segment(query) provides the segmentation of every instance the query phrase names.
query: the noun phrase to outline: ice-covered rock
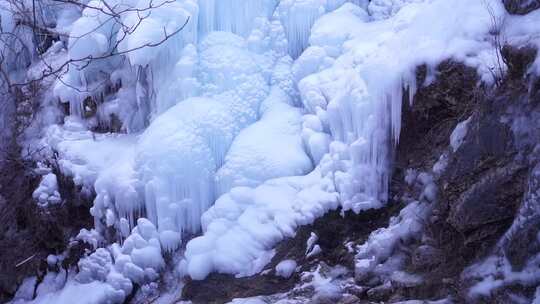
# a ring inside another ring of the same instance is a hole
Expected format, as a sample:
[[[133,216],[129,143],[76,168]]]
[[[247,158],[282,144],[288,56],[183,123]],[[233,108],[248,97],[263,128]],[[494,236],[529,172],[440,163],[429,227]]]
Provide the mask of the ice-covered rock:
[[[285,278],[289,278],[294,272],[297,266],[297,263],[293,260],[284,260],[277,264],[275,268],[276,274],[277,275]]]
[[[414,238],[418,238],[423,226],[424,222],[430,214],[430,208],[424,203],[412,202],[403,209],[398,216],[391,219],[388,227],[379,229],[373,232],[365,243],[357,247],[357,253],[355,259],[355,276],[357,280],[361,281],[368,278],[378,265],[383,262],[391,256],[399,242],[406,242]]]
[[[468,118],[468,119],[464,121],[459,123],[453,131],[450,137],[450,147],[451,145],[453,151],[455,152],[461,145],[467,133],[469,122],[470,124],[471,118]]]
[[[61,202],[60,194],[58,191],[58,184],[56,175],[52,173],[48,173],[42,177],[40,184],[36,190],[32,194],[33,198],[38,201],[41,206],[45,206],[49,204],[57,204]]]

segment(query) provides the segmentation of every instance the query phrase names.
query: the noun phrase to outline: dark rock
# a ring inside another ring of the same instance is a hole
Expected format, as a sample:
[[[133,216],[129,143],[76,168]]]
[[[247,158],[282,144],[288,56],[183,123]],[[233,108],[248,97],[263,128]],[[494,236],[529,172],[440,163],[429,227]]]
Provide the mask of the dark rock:
[[[511,79],[519,79],[523,77],[529,68],[535,60],[537,55],[537,50],[535,46],[528,45],[517,47],[507,44],[506,43],[501,50],[502,57],[508,68],[508,77]]]
[[[396,153],[396,177],[403,174],[402,169],[411,167],[422,170],[430,169],[449,144],[449,137],[456,124],[470,116],[476,102],[478,76],[475,69],[454,61],[448,60],[438,65],[435,71],[435,80],[424,86],[422,85],[427,76],[427,69],[424,64],[417,69],[417,79],[419,87],[412,103],[407,100],[403,101],[402,128],[399,143]]]
[[[523,15],[528,14],[528,13],[537,9],[540,8],[540,0],[503,0],[504,5],[506,9],[510,14]]]
[[[49,254],[59,254],[64,252],[69,239],[73,237],[83,228],[90,228],[93,224],[93,218],[89,212],[89,207],[94,198],[83,199],[79,197],[80,189],[75,188],[73,180],[54,170],[58,178],[59,190],[63,200],[62,204],[50,205],[45,208],[39,207],[32,197],[32,193],[36,189],[41,177],[34,173],[34,164],[22,158],[22,152],[13,150],[9,158],[0,161],[0,220],[3,224],[0,228],[0,302],[12,297],[15,290],[25,277],[36,276],[40,279],[44,274],[48,267],[46,259]],[[68,256],[65,266],[71,266]],[[28,260],[17,267],[16,265],[26,260]],[[64,181],[69,181],[68,185]]]
[[[498,222],[512,220],[523,197],[525,186],[525,174],[528,172],[522,166],[511,164],[502,168],[495,168],[483,176],[460,195],[458,199],[452,204],[450,213],[448,218],[448,222],[459,231],[468,232],[480,229],[484,226],[488,229],[485,233],[495,232],[488,225]],[[474,232],[477,239],[481,239],[484,237],[477,231]]]
[[[368,287],[374,287],[378,286],[382,284],[381,278],[377,276],[375,276],[371,273],[366,273],[362,274],[356,271],[355,276],[355,280],[356,282],[360,282],[364,285]]]
[[[516,271],[522,270],[529,259],[536,254],[540,252],[540,242],[534,241],[537,237],[540,224],[540,218],[537,216],[526,223],[514,232],[510,237],[504,249],[506,256]]]
[[[90,95],[83,100],[83,117],[86,118],[90,118],[95,116],[97,112],[97,104],[95,100]]]
[[[429,172],[443,153],[447,153],[450,170],[455,168],[456,159],[463,159],[448,152],[449,138],[458,123],[467,119],[477,110],[486,96],[475,69],[458,62],[448,60],[439,64],[433,71],[424,66],[419,67],[416,74],[419,87],[412,104],[404,99],[402,119],[402,130],[396,156],[395,172],[390,187],[393,195],[418,197],[420,194],[403,182],[405,170],[410,168],[419,171]],[[460,250],[462,245],[461,234],[446,223],[447,206],[435,201],[433,217],[434,222],[428,224],[423,240],[429,240],[429,245],[412,252],[405,268],[408,272],[421,275],[424,279],[424,283],[418,286],[400,288],[394,291],[394,295],[400,295],[408,299],[443,298],[455,293],[443,285],[441,279],[448,276],[459,276],[465,264],[461,259]],[[445,200],[448,195],[445,185],[449,176],[442,176],[435,182],[439,188],[438,201]],[[468,174],[470,169],[477,162],[473,161],[464,165],[459,174]],[[424,80],[433,77],[429,83],[423,85]],[[464,141],[461,150],[466,150]],[[454,259],[447,259],[447,253]],[[413,244],[417,247],[421,244]],[[434,72],[434,75],[427,75]]]
[[[501,123],[498,117],[494,114],[489,113],[477,114],[469,124],[469,129],[462,145],[453,156],[447,169],[446,179],[451,182],[469,187],[473,182],[466,177],[476,178],[483,172],[490,168],[501,165],[499,161],[510,157],[516,151],[513,148],[513,140],[511,132],[505,124]],[[496,104],[490,104],[485,107],[490,107],[489,111],[493,110]],[[467,189],[459,186],[459,194]]]
[[[409,273],[418,274],[425,280],[422,285],[408,287],[393,283],[393,295],[398,294],[410,299],[444,298],[450,295],[456,298],[457,303],[469,303],[462,295],[467,283],[462,280],[461,274],[467,266],[491,253],[494,245],[499,241],[515,219],[526,192],[532,149],[539,141],[535,130],[539,129],[535,96],[540,100],[540,80],[526,73],[537,55],[536,49],[526,46],[517,48],[508,46],[502,52],[508,67],[508,73],[497,87],[489,88],[479,82],[475,71],[451,61],[443,62],[436,70],[436,78],[426,86],[420,87],[411,106],[404,100],[402,120],[402,131],[396,157],[396,173],[390,186],[394,195],[415,194],[403,181],[404,171],[409,168],[420,171],[429,171],[443,153],[448,156],[447,166],[436,181],[439,190],[438,198],[433,207],[437,212],[427,221],[423,239],[431,241],[422,245],[415,244],[404,269]],[[522,265],[537,248],[526,240],[534,239],[534,228],[521,230],[509,238],[506,253],[513,266]],[[450,135],[458,122],[466,120],[471,117],[466,135],[460,148],[455,152],[448,149]],[[417,69],[417,79],[419,83],[428,78],[428,69],[422,66]],[[534,222],[530,227],[539,227]]]
[[[370,289],[367,291],[367,295],[370,300],[379,301],[384,301],[388,299],[392,294],[394,289],[393,289],[392,283],[388,282],[386,283]]]
[[[509,260],[515,271],[521,271],[529,260],[535,256],[540,252],[540,241],[537,241],[540,224],[540,215],[538,206],[538,195],[540,192],[540,170],[540,164],[538,164],[532,169],[532,173],[528,181],[528,191],[520,208],[518,217],[511,228],[506,234],[502,242],[502,247],[507,258]]]
[[[342,296],[344,297],[337,303],[342,304],[353,304],[360,303],[360,299],[356,296],[352,295],[349,294],[349,295]]]
[[[421,245],[416,248],[413,252],[412,257],[412,262],[413,266],[419,269],[429,267],[440,264],[442,261],[442,252],[438,249],[432,246],[428,245]]]
[[[182,292],[184,297],[190,299],[194,304],[199,303],[226,303],[235,298],[240,298],[263,295],[268,295],[289,290],[294,286],[294,278],[290,279],[286,279],[270,275],[259,275],[251,277],[241,278],[234,278],[234,276],[219,274],[212,274],[203,281],[188,281]]]
[[[539,105],[540,103],[540,76],[538,75],[533,75],[531,78],[529,90],[530,92],[530,102],[535,106]]]
[[[345,292],[349,294],[353,295],[359,298],[363,297],[368,289],[368,287],[361,286],[359,285],[350,285],[345,288]]]

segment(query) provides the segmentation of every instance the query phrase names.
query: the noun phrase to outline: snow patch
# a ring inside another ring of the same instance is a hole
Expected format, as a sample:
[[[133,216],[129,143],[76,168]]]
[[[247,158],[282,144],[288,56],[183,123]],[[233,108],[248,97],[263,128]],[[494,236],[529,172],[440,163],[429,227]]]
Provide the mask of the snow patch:
[[[470,122],[472,117],[469,117],[468,119],[459,123],[458,124],[452,132],[450,138],[450,145],[452,148],[453,152],[456,152],[463,142],[466,136],[468,130],[468,126]]]
[[[277,264],[275,268],[276,274],[277,275],[285,278],[289,278],[294,272],[297,266],[297,263],[293,260],[284,260]]]

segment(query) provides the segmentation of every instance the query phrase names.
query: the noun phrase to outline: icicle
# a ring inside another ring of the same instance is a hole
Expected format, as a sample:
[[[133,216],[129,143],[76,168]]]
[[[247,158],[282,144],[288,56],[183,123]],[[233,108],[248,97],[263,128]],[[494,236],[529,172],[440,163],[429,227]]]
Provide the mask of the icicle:
[[[367,9],[368,3],[369,5],[369,0],[326,0],[326,7],[327,11],[332,11],[338,8],[342,5],[347,2],[353,3],[365,9]]]
[[[308,42],[312,26],[321,15],[325,13],[325,1],[317,0],[308,0],[300,1],[290,0],[280,1],[277,12],[281,21],[285,28],[287,38],[289,45],[289,53],[293,58],[297,58],[308,45]]]
[[[224,31],[234,33],[239,35],[245,37],[252,31],[254,20],[258,17],[270,18],[277,4],[277,0],[252,0],[248,1],[242,0],[199,0],[200,17],[198,26],[200,33],[200,37],[202,38],[212,31]]]

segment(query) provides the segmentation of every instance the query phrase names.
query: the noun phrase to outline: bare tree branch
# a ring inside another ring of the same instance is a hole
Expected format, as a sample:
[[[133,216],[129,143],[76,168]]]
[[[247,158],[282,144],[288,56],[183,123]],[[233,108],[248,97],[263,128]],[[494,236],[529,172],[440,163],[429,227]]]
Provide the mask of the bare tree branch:
[[[112,5],[106,0],[100,1],[104,6],[99,6],[83,3],[76,0],[48,0],[53,5],[72,5],[82,10],[91,10],[96,12],[96,16],[102,14],[107,17],[94,27],[81,34],[75,35],[60,32],[55,28],[40,20],[38,12],[42,4],[41,1],[31,0],[31,8],[25,7],[24,1],[16,0],[7,0],[10,4],[10,12],[13,16],[17,27],[21,26],[29,28],[33,34],[35,42],[35,53],[39,54],[39,59],[46,68],[36,77],[22,81],[15,81],[10,79],[9,74],[4,68],[0,66],[0,73],[8,87],[17,87],[29,85],[52,76],[67,86],[83,93],[85,89],[76,88],[64,81],[62,77],[72,65],[80,71],[93,62],[127,54],[146,48],[153,48],[161,45],[184,29],[190,20],[189,16],[182,26],[169,34],[164,26],[163,30],[163,36],[159,41],[146,43],[120,51],[119,46],[128,37],[137,31],[143,21],[151,15],[152,10],[174,2],[174,0],[163,0],[156,4],[152,0],[146,8],[136,8],[121,4]],[[90,55],[80,58],[71,58],[54,67],[43,55],[46,50],[42,48],[39,42],[42,37],[52,37],[69,39],[77,43],[77,39],[83,38],[97,31],[110,22],[114,24],[108,36],[109,47],[107,52],[98,56]],[[2,37],[7,36],[19,42],[22,47],[26,47],[25,43],[14,33],[7,32],[0,28],[0,44],[9,45]],[[136,23],[130,26],[122,22],[124,14],[134,14],[138,17]],[[6,64],[6,55],[2,54],[2,63]],[[19,53],[14,47],[11,51],[14,55]],[[119,27],[120,31],[114,31],[113,27]]]

